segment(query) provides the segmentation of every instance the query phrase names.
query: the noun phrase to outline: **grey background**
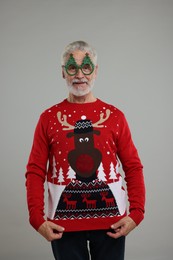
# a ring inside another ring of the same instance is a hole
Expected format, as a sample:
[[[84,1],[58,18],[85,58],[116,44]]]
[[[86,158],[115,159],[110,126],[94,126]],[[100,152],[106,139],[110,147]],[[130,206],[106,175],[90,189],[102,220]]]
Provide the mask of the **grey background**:
[[[1,126],[0,145],[1,152],[0,161],[0,172],[1,176],[0,187],[0,259],[29,260],[48,260],[53,259],[49,243],[45,240],[29,225],[25,194],[25,168],[31,147],[34,129],[39,116],[42,111],[65,98],[67,94],[65,83],[61,77],[60,56],[65,45],[74,40],[83,39],[95,46],[98,51],[99,71],[94,91],[95,95],[105,101],[113,104],[123,110],[128,120],[134,140],[144,165],[147,193],[146,216],[144,222],[127,237],[126,260],[171,260],[173,255],[172,237],[173,225],[172,189],[173,179],[172,175],[173,137],[172,106],[173,70],[173,1],[169,0],[113,0],[104,1],[100,0],[46,0],[0,0],[0,121]]]

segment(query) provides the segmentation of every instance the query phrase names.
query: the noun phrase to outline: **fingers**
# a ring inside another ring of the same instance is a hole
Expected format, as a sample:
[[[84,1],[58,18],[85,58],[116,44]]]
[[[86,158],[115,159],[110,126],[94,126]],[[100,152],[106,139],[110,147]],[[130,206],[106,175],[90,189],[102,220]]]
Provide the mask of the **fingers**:
[[[116,239],[122,236],[125,236],[126,231],[121,223],[122,222],[119,222],[111,226],[112,232],[110,231],[111,232],[107,232],[107,235],[111,237]]]
[[[111,226],[112,232],[107,232],[107,235],[113,238],[118,238],[122,236],[126,236],[136,227],[136,223],[129,217],[127,217],[129,216],[125,217],[116,223]]]
[[[64,228],[58,225],[53,223],[54,222],[47,222],[49,223],[49,227],[50,227],[56,231],[59,232],[63,232],[64,230]]]
[[[51,241],[56,239],[60,239],[61,238],[63,234],[64,228],[51,222],[48,223],[50,223],[49,226],[48,230],[47,231],[48,239],[46,240]]]
[[[49,241],[52,241],[56,239],[60,239],[61,238],[63,234],[64,228],[49,221],[45,221],[39,228],[38,231],[41,235]]]
[[[116,239],[124,235],[120,232],[112,233],[114,232],[107,232],[107,234],[108,236],[113,238]]]

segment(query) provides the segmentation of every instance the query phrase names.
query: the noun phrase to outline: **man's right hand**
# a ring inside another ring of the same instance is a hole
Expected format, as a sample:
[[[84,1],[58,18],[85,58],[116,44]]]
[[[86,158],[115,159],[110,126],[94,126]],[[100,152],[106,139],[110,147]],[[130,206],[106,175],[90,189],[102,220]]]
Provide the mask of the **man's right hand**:
[[[63,234],[64,228],[49,221],[45,221],[39,228],[38,231],[43,237],[49,241],[52,241],[56,239],[60,239],[61,238]]]

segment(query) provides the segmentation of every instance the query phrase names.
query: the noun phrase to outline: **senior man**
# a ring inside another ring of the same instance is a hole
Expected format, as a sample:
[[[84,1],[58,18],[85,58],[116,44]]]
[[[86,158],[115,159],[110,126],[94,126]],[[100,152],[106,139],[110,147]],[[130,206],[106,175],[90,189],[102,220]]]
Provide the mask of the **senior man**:
[[[66,48],[62,56],[62,75],[66,82],[69,92],[68,98],[53,106],[42,113],[37,124],[34,136],[33,144],[27,166],[26,178],[27,198],[31,225],[44,237],[51,242],[55,259],[62,260],[86,260],[90,258],[94,260],[123,260],[125,249],[125,236],[137,226],[142,221],[144,216],[145,190],[143,174],[143,167],[132,139],[128,124],[124,115],[118,108],[95,97],[92,92],[98,69],[96,50],[87,43],[82,41],[71,42]],[[44,184],[46,180],[48,191],[48,212],[45,219],[44,206]],[[124,171],[129,203],[129,209],[126,204],[126,190],[123,186],[123,179],[119,171],[120,162]]]

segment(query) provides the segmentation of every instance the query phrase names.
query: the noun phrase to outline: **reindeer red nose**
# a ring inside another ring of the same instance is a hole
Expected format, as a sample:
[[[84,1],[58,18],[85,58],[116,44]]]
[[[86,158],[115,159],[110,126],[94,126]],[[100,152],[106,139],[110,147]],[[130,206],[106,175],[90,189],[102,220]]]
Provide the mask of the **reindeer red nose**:
[[[80,173],[84,174],[85,177],[87,177],[87,174],[93,173],[92,172],[94,165],[94,161],[92,157],[90,155],[86,154],[80,154],[76,160],[76,168]]]

